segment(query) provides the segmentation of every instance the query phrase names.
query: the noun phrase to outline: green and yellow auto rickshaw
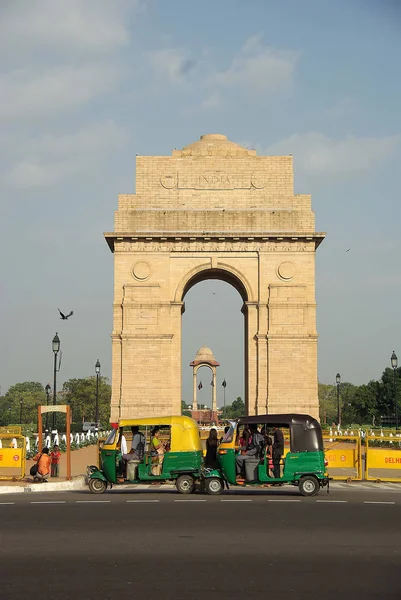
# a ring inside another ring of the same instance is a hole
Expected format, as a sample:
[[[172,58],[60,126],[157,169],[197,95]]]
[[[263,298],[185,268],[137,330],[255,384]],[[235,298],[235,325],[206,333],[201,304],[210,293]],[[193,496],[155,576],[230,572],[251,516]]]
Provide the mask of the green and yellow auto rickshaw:
[[[185,416],[170,416],[170,417],[127,419],[120,420],[117,427],[112,431],[101,447],[99,453],[99,467],[91,466],[87,471],[89,488],[92,493],[99,494],[105,492],[108,486],[119,485],[174,481],[178,492],[185,494],[192,493],[195,489],[195,483],[201,478],[203,461],[203,456],[198,426],[194,420]],[[142,453],[131,461],[129,447],[134,435],[138,430],[143,440]],[[155,436],[157,439],[158,453],[155,449]]]
[[[222,493],[224,487],[235,486],[275,485],[290,484],[298,487],[301,494],[305,496],[312,496],[318,493],[321,487],[329,486],[329,478],[326,469],[327,464],[325,460],[321,427],[317,420],[307,414],[273,414],[242,417],[235,421],[230,422],[230,428],[223,438],[217,450],[218,469],[204,469],[205,488],[208,493],[216,495]],[[247,457],[243,464],[245,468],[243,477],[238,475],[237,463],[236,459],[241,452],[240,440],[244,431],[249,428],[264,433],[265,443],[256,455]],[[274,477],[272,473],[272,452],[275,429],[281,429],[285,442],[281,458],[276,460],[276,469],[280,472],[280,477]]]

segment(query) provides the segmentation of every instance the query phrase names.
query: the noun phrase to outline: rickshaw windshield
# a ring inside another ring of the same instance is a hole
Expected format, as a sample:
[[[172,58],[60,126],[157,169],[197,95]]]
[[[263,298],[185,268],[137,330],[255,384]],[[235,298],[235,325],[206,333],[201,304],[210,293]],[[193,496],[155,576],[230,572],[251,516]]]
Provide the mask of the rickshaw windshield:
[[[223,437],[221,442],[224,443],[230,443],[233,441],[234,435],[236,428],[236,423],[232,421],[228,422],[230,423],[229,429],[227,432]]]
[[[115,441],[117,432],[117,429],[113,429],[104,443],[106,445],[113,445]]]

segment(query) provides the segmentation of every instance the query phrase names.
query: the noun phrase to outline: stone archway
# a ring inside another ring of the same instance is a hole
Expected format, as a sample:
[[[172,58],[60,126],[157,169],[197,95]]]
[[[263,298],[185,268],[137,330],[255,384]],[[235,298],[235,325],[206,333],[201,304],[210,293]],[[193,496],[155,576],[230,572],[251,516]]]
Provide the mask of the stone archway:
[[[318,417],[316,308],[315,301],[315,251],[325,234],[315,232],[310,196],[293,194],[292,156],[258,157],[255,152],[234,144],[221,135],[209,134],[181,150],[174,150],[172,157],[137,157],[136,195],[119,195],[119,205],[115,217],[115,232],[104,234],[115,257],[114,313],[112,339],[112,421],[122,417],[177,414],[181,413],[181,316],[186,292],[197,282],[217,277],[235,286],[244,300],[245,336],[245,372],[246,400],[249,415],[270,412],[306,412]]]

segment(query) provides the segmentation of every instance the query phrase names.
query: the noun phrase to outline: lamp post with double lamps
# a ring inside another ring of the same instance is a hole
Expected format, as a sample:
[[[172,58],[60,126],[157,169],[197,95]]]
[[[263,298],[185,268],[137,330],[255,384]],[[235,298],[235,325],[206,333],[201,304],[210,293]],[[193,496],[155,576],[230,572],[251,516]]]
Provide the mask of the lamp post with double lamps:
[[[393,369],[394,379],[394,398],[395,412],[396,430],[398,430],[398,411],[397,394],[396,375],[396,371],[398,367],[398,358],[394,350],[391,356],[391,365]]]
[[[341,423],[341,417],[340,398],[340,389],[341,377],[340,373],[337,373],[336,376],[337,396],[337,419],[338,427],[340,427]]]
[[[58,372],[57,365],[57,358],[60,348],[60,340],[58,336],[57,332],[52,341],[52,348],[54,355],[54,374],[53,397],[53,406],[56,406],[57,402],[56,395],[56,388],[57,370]],[[52,430],[54,431],[56,427],[56,414],[57,413],[53,412],[52,419]]]
[[[99,383],[100,371],[101,367],[99,359],[98,358],[95,365],[96,381],[96,395],[95,416],[95,420],[96,424],[95,426],[97,432],[99,425]]]

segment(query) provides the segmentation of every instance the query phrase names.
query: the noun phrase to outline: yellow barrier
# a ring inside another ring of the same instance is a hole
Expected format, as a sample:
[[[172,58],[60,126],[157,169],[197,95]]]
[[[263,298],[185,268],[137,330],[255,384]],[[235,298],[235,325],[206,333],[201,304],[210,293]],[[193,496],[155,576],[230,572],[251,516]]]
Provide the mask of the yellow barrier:
[[[379,437],[370,435],[366,435],[365,480],[392,482],[401,482],[401,447],[400,449],[401,438],[396,438],[392,436],[387,436]],[[386,447],[372,447],[371,442],[386,444]],[[393,447],[389,447],[390,441]]]
[[[360,436],[350,435],[333,436],[323,435],[325,451],[325,457],[328,462],[328,466],[329,476],[335,480],[362,480],[363,475],[362,464],[362,453],[361,440]],[[341,471],[336,473],[335,471]]]
[[[20,480],[25,477],[26,463],[25,436],[9,433],[0,433],[0,438],[3,446],[0,450],[0,480]],[[17,448],[12,447],[12,442],[14,438],[17,442]]]

